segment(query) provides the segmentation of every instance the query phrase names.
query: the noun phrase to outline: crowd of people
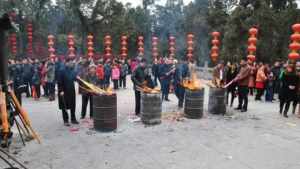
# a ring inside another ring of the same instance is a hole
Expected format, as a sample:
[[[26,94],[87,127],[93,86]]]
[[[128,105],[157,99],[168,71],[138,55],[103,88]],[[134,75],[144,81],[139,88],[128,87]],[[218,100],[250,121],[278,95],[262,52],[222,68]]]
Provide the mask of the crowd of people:
[[[78,124],[75,114],[76,100],[76,92],[74,82],[79,78],[98,86],[105,90],[112,85],[115,91],[121,88],[126,88],[127,83],[126,78],[128,74],[132,74],[131,79],[134,85],[135,99],[136,102],[135,115],[140,116],[140,105],[141,93],[140,88],[147,83],[147,86],[153,88],[159,85],[161,89],[163,101],[170,101],[168,92],[173,91],[178,99],[178,107],[182,109],[184,101],[185,90],[182,84],[183,80],[189,77],[191,70],[196,65],[186,60],[178,60],[167,58],[155,59],[152,64],[148,64],[142,55],[137,57],[129,60],[121,59],[106,60],[100,59],[96,60],[83,57],[75,59],[65,58],[53,58],[46,60],[31,59],[13,60],[9,60],[9,74],[10,84],[20,102],[22,101],[22,93],[26,93],[26,97],[32,97],[37,100],[42,96],[46,97],[50,101],[54,101],[56,96],[56,88],[58,95],[59,107],[62,111],[64,123],[69,127],[69,118],[67,110],[71,110],[71,123]],[[232,107],[235,99],[238,96],[239,103],[236,109],[246,113],[248,106],[248,95],[255,96],[255,101],[262,101],[263,94],[265,102],[272,102],[278,99],[280,102],[280,113],[286,118],[291,103],[293,107],[291,113],[295,114],[298,101],[300,97],[300,87],[299,83],[300,71],[300,64],[290,64],[283,62],[277,62],[273,65],[252,62],[248,60],[241,60],[240,64],[227,62],[226,66],[222,61],[214,68],[214,76],[226,85],[227,95],[226,103]],[[92,95],[79,85],[79,92],[82,96],[82,101],[81,118],[85,118],[88,104],[90,101],[90,117],[93,118],[92,101]],[[298,113],[300,116],[300,107]]]
[[[228,62],[225,66],[223,62],[221,62],[214,68],[216,72],[220,71],[224,73],[224,77],[216,77],[222,80],[226,84],[228,84],[227,89],[227,99],[226,101],[229,106],[233,106],[234,99],[238,96],[239,104],[236,109],[243,112],[247,111],[248,106],[248,95],[254,96],[255,101],[259,101],[272,102],[277,100],[280,102],[279,111],[284,117],[288,117],[288,113],[290,108],[290,104],[292,103],[292,114],[296,114],[296,109],[299,102],[300,94],[300,63],[282,62],[277,61],[273,64],[275,65],[265,64],[261,62],[257,63],[245,60],[241,60],[240,64]],[[300,118],[300,105],[299,107],[298,114]],[[262,98],[264,95],[264,99]]]

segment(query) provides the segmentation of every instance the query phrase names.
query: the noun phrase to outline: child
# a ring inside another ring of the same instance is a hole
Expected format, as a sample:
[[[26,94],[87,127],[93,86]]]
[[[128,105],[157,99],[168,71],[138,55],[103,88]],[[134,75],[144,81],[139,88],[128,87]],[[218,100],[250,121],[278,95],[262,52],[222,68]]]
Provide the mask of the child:
[[[266,83],[266,90],[265,101],[268,102],[272,102],[273,100],[273,88],[274,80],[274,76],[272,72],[271,71],[268,75],[268,79]]]
[[[120,77],[120,71],[117,65],[115,63],[112,69],[112,78],[115,91],[117,88],[118,90],[118,81]]]

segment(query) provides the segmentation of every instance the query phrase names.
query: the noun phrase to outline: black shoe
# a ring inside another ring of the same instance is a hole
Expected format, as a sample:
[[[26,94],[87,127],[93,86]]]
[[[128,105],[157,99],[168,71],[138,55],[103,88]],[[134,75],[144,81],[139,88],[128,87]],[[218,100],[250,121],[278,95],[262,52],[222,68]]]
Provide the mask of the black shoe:
[[[64,122],[64,126],[69,127],[70,125],[70,123],[68,122]]]
[[[247,109],[241,109],[241,112],[247,112]]]
[[[241,110],[243,108],[240,107],[238,107],[233,110]]]
[[[72,120],[71,123],[74,124],[78,124],[80,123],[76,120]]]
[[[167,98],[164,100],[169,102],[171,101]]]
[[[284,114],[284,117],[287,118],[288,118],[288,115]]]
[[[84,119],[86,118],[82,116],[80,119]]]

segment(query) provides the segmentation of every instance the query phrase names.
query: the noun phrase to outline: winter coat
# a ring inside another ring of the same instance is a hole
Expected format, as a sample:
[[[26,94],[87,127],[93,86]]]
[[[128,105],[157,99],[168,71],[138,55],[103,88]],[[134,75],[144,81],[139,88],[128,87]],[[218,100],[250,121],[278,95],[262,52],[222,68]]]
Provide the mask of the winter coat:
[[[45,81],[49,83],[54,83],[55,81],[55,64],[51,62],[50,61],[47,65],[46,70],[46,76]]]
[[[59,73],[58,82],[59,102],[59,109],[71,109],[76,107],[76,100],[75,85],[74,83],[76,79],[76,73],[74,69],[70,68],[64,66],[60,71]],[[59,93],[64,92],[64,94],[62,97]]]
[[[133,71],[131,78],[132,81],[134,85],[134,89],[136,90],[138,85],[139,86],[141,87],[146,79],[145,68],[143,68],[139,66]]]
[[[40,68],[38,64],[34,65],[32,80],[32,84],[35,85],[40,85],[41,83],[41,73]]]
[[[127,77],[125,76],[129,73],[128,72],[129,69],[127,64],[122,64],[120,67],[120,76],[123,77]]]
[[[112,69],[112,80],[119,80],[120,78],[120,69],[116,67]]]
[[[96,74],[99,80],[103,80],[104,78],[104,69],[103,65],[98,65],[96,69]]]
[[[294,73],[288,73],[286,72],[282,74],[282,80],[281,78],[282,84],[282,86],[280,90],[280,100],[288,101],[292,101],[296,99],[297,95],[297,88],[299,80],[298,76]],[[296,88],[292,89],[288,86],[293,86]]]
[[[239,72],[237,76],[238,86],[248,87],[249,83],[249,79],[251,74],[250,73],[250,67],[247,65],[241,67]]]

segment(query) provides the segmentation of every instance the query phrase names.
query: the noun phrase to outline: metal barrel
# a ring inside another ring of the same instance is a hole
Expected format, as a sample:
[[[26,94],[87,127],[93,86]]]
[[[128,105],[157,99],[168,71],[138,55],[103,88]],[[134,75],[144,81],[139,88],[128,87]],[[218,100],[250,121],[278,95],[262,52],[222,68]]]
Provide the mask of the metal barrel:
[[[141,100],[141,119],[144,124],[149,125],[161,124],[162,109],[162,105],[161,94],[159,93],[152,94],[146,93],[142,93]]]
[[[209,94],[208,111],[209,113],[214,114],[226,114],[226,96],[226,89],[220,88],[210,88]]]
[[[116,94],[112,94],[114,95],[94,95],[93,98],[93,114],[94,126],[95,130],[104,132],[108,132],[113,131],[117,129],[117,98]]]
[[[184,113],[187,118],[194,119],[199,119],[203,117],[204,97],[204,89],[200,90],[193,91],[191,90],[186,89],[185,96]]]

